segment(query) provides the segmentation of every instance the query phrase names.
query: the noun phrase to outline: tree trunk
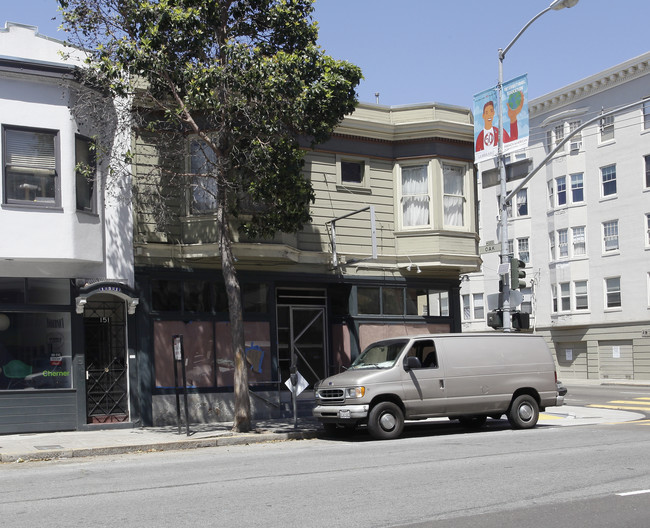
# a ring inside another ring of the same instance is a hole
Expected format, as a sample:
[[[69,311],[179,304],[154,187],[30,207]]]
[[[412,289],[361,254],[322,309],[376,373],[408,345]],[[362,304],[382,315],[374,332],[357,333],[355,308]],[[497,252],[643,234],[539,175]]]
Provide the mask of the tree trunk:
[[[251,430],[251,413],[248,380],[248,370],[246,366],[243,312],[239,282],[234,264],[235,260],[232,253],[232,239],[225,209],[225,188],[221,185],[217,194],[218,198],[217,213],[217,224],[219,235],[219,246],[221,258],[222,272],[226,290],[229,308],[232,347],[234,355],[235,370],[234,375],[234,394],[235,402],[233,432],[247,432]]]

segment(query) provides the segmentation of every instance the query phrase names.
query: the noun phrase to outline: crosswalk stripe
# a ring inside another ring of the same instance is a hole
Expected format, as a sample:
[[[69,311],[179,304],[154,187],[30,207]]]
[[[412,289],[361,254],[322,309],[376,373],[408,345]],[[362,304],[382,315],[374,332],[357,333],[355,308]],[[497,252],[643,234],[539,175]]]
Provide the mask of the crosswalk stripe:
[[[645,411],[650,412],[650,407],[638,407],[634,406],[614,405],[605,405],[591,404],[586,407],[597,408],[609,409],[618,410],[628,410]]]

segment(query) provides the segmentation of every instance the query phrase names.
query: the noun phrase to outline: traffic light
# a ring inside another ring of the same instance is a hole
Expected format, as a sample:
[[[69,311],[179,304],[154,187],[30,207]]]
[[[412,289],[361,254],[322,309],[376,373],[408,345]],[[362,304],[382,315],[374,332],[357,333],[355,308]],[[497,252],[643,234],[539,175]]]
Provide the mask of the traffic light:
[[[496,329],[503,328],[503,313],[500,309],[488,312],[487,323],[491,328]]]
[[[526,283],[519,279],[522,279],[526,277],[525,267],[526,263],[516,258],[510,258],[510,290],[517,290],[526,287]]]

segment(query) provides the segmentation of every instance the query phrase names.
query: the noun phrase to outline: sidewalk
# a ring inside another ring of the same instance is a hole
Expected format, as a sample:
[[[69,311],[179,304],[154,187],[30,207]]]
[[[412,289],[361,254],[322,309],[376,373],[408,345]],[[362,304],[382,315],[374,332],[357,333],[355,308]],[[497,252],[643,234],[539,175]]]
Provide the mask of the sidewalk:
[[[163,426],[157,427],[105,429],[90,431],[78,431],[43,433],[27,433],[11,435],[0,435],[0,463],[65,458],[110,455],[140,452],[150,452],[223,446],[242,445],[265,442],[315,438],[319,429],[319,423],[311,417],[299,418],[296,428],[293,419],[279,420],[259,421],[254,424],[254,430],[248,433],[232,433],[232,422],[225,422],[205,424],[191,424],[189,437],[183,425],[180,434],[177,426]]]
[[[119,454],[240,445],[257,443],[315,438],[323,432],[318,422],[310,417],[300,417],[295,428],[293,419],[261,421],[255,423],[255,431],[248,433],[235,433],[231,431],[232,423],[195,424],[190,426],[189,437],[184,426],[178,435],[178,426],[173,426],[45,433],[6,435],[0,436],[0,462],[4,463]],[[540,414],[539,425],[548,426],[570,426],[631,421],[643,418],[641,414],[631,412],[594,408],[564,406],[550,408]]]

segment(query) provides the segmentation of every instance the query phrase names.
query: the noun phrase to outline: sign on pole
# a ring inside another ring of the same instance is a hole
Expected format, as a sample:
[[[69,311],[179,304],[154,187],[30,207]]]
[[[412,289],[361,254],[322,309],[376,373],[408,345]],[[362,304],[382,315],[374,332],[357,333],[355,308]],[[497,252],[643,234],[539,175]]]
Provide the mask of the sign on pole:
[[[496,157],[498,153],[498,134],[503,132],[503,153],[505,154],[528,147],[529,125],[527,94],[527,75],[523,75],[503,84],[502,91],[502,102],[504,127],[498,121],[499,112],[497,107],[498,95],[496,87],[486,90],[475,95],[473,104],[474,126],[475,162],[485,161]]]

